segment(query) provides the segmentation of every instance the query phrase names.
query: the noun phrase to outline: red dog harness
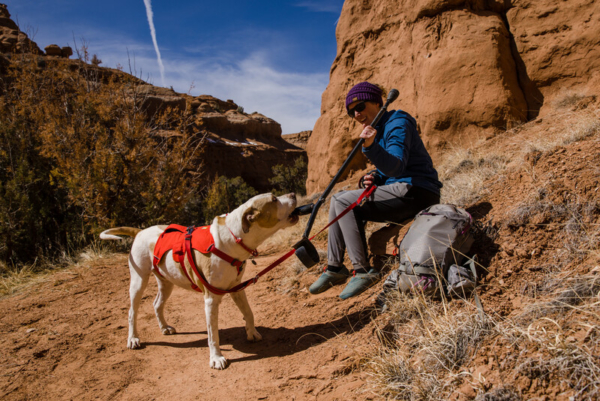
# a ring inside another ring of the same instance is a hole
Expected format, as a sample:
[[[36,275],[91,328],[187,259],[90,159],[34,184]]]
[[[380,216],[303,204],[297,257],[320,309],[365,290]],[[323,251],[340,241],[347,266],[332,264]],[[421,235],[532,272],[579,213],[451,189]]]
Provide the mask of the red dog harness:
[[[202,293],[202,291],[194,282],[189,275],[184,263],[184,256],[187,254],[191,267],[198,278],[206,288],[216,293],[225,293],[224,291],[212,286],[208,283],[195,264],[192,253],[192,248],[204,254],[208,254],[212,253],[236,267],[239,276],[243,269],[244,262],[235,259],[216,248],[214,240],[210,232],[210,226],[196,227],[186,227],[172,223],[159,237],[154,249],[153,266],[154,270],[159,276],[163,277],[158,268],[158,265],[166,252],[172,250],[172,254],[173,260],[181,265],[184,273],[192,285],[192,289]],[[237,243],[254,256],[258,255],[257,250],[251,250],[243,244],[242,240],[238,238],[232,233]]]

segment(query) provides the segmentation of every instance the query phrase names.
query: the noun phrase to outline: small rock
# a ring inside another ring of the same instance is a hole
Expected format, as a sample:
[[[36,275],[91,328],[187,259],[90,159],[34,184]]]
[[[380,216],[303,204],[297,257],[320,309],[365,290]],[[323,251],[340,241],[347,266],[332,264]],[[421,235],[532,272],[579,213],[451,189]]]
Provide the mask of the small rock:
[[[54,44],[52,44],[45,47],[45,49],[46,55],[51,56],[62,57],[62,53],[61,49],[58,45]]]
[[[36,331],[38,329],[34,328],[30,328],[26,330],[26,333],[31,333]]]

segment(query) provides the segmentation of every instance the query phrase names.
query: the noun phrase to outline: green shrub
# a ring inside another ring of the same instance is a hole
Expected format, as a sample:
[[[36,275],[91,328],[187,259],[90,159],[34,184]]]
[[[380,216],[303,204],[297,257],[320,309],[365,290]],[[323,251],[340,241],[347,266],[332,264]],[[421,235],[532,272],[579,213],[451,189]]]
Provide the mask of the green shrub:
[[[205,224],[210,224],[215,217],[230,212],[258,193],[254,188],[250,186],[239,176],[231,179],[221,176],[216,176],[207,193],[202,202],[202,208]]]
[[[277,165],[272,168],[273,176],[268,182],[275,187],[275,195],[281,195],[287,193],[294,192],[299,195],[306,195],[306,182],[308,174],[306,160],[302,157],[298,157],[295,161],[293,166]]]

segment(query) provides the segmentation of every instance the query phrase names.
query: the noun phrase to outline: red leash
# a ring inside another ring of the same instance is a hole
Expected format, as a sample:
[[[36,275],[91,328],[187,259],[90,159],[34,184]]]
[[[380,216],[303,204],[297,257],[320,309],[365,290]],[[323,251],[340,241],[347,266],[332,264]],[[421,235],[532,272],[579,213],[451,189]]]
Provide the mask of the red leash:
[[[254,277],[239,284],[228,290],[219,289],[209,284],[197,267],[194,261],[191,242],[192,234],[188,232],[185,238],[185,251],[189,262],[195,274],[206,289],[217,295],[222,295],[240,291],[252,284],[256,283],[260,277],[267,273],[286,260],[295,253],[295,249],[292,249],[258,273]],[[372,194],[376,187],[374,184],[364,190],[356,202],[355,202],[350,205],[341,213],[316,234],[311,237],[309,241],[313,239],[319,234],[324,231],[344,216],[355,207],[361,204],[363,200]],[[185,266],[182,266],[182,267],[185,272]],[[192,281],[193,288],[195,286]],[[221,257],[220,255],[216,254],[217,256]],[[214,250],[210,251],[214,253]]]

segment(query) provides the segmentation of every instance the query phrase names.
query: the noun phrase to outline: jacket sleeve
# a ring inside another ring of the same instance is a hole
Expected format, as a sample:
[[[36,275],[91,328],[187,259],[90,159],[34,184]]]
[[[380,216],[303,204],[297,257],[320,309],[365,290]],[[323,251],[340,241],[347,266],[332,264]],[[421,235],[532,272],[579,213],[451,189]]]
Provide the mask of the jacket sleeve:
[[[411,145],[413,127],[404,119],[398,119],[389,122],[384,128],[383,141],[376,141],[369,147],[363,149],[363,152],[375,166],[379,170],[389,177],[397,177],[401,175],[405,169],[408,162],[409,152]]]

